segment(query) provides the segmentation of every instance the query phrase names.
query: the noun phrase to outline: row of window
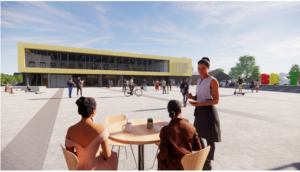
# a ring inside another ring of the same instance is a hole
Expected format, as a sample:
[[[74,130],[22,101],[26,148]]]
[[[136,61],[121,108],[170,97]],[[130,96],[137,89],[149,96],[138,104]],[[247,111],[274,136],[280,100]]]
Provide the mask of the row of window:
[[[69,53],[53,51],[49,51],[35,50],[29,49],[25,51],[26,67],[54,68],[84,69],[109,70],[147,71],[160,72],[169,72],[169,61],[165,60],[159,60],[147,59],[135,58],[121,57],[101,55],[96,55],[76,53]]]

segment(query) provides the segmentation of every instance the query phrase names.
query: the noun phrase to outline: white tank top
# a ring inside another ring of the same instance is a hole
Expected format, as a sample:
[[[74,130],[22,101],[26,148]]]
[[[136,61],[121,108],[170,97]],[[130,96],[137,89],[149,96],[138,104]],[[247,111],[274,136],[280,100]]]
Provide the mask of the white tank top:
[[[205,78],[199,86],[200,81],[201,83],[201,78],[198,79],[196,88],[197,98],[197,102],[204,103],[208,101],[213,99],[212,96],[212,92],[210,86],[211,80],[215,78],[211,76],[210,76],[206,78]]]

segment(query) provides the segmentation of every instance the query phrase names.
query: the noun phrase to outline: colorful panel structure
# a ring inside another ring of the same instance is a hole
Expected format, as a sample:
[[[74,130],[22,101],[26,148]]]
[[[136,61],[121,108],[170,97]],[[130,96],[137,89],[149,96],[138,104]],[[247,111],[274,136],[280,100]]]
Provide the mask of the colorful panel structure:
[[[290,75],[289,74],[281,72],[280,74],[279,72],[279,76],[280,82],[279,80],[279,85],[283,85],[288,84],[290,83],[290,79],[289,79],[286,77]]]
[[[261,84],[265,85],[269,84],[269,75],[267,74],[261,74]]]
[[[279,83],[279,75],[276,73],[271,73],[270,76],[270,80],[269,78],[270,82],[270,85],[274,85]]]
[[[297,85],[298,83],[297,84],[298,77],[300,73],[300,72],[291,72],[289,73],[290,77],[290,85]]]

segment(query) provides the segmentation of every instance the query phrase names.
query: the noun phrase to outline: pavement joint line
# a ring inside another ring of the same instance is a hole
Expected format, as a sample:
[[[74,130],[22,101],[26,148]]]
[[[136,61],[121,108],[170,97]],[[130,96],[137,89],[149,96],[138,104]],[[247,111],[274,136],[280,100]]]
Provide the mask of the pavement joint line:
[[[298,122],[290,121],[277,118],[260,115],[253,114],[249,113],[236,111],[227,109],[221,108],[216,107],[220,113],[221,112],[227,113],[233,115],[237,115],[249,118],[258,119],[256,120],[261,120],[273,123],[275,123],[292,126],[295,127],[299,127],[300,129],[300,123]],[[141,95],[143,96],[154,99],[165,101],[170,101],[170,99],[156,97],[145,95]],[[122,92],[124,91],[112,90],[114,89],[109,89],[109,90],[118,92]]]
[[[52,97],[31,119],[25,126],[12,140],[3,150],[1,153],[1,170],[42,170],[46,156],[51,137],[58,112],[60,106],[61,100],[64,90],[63,88],[60,88]],[[10,163],[3,163],[4,161]]]

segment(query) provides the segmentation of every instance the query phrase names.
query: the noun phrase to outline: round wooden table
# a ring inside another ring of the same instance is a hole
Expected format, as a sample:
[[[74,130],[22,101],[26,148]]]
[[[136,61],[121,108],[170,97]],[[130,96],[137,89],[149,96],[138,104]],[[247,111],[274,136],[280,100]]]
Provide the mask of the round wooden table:
[[[156,129],[158,129],[157,126],[163,126],[168,125],[168,122],[153,119],[153,128],[151,129],[147,129],[147,119],[130,119],[132,120],[127,120],[132,123],[132,131],[131,133],[127,133],[123,131],[122,127],[127,121],[122,121],[114,123],[108,126],[108,130],[110,135],[109,138],[110,139],[117,142],[127,144],[139,145],[138,148],[139,162],[138,169],[140,170],[144,170],[144,144],[152,144],[160,141],[159,134],[159,132],[155,132]]]

